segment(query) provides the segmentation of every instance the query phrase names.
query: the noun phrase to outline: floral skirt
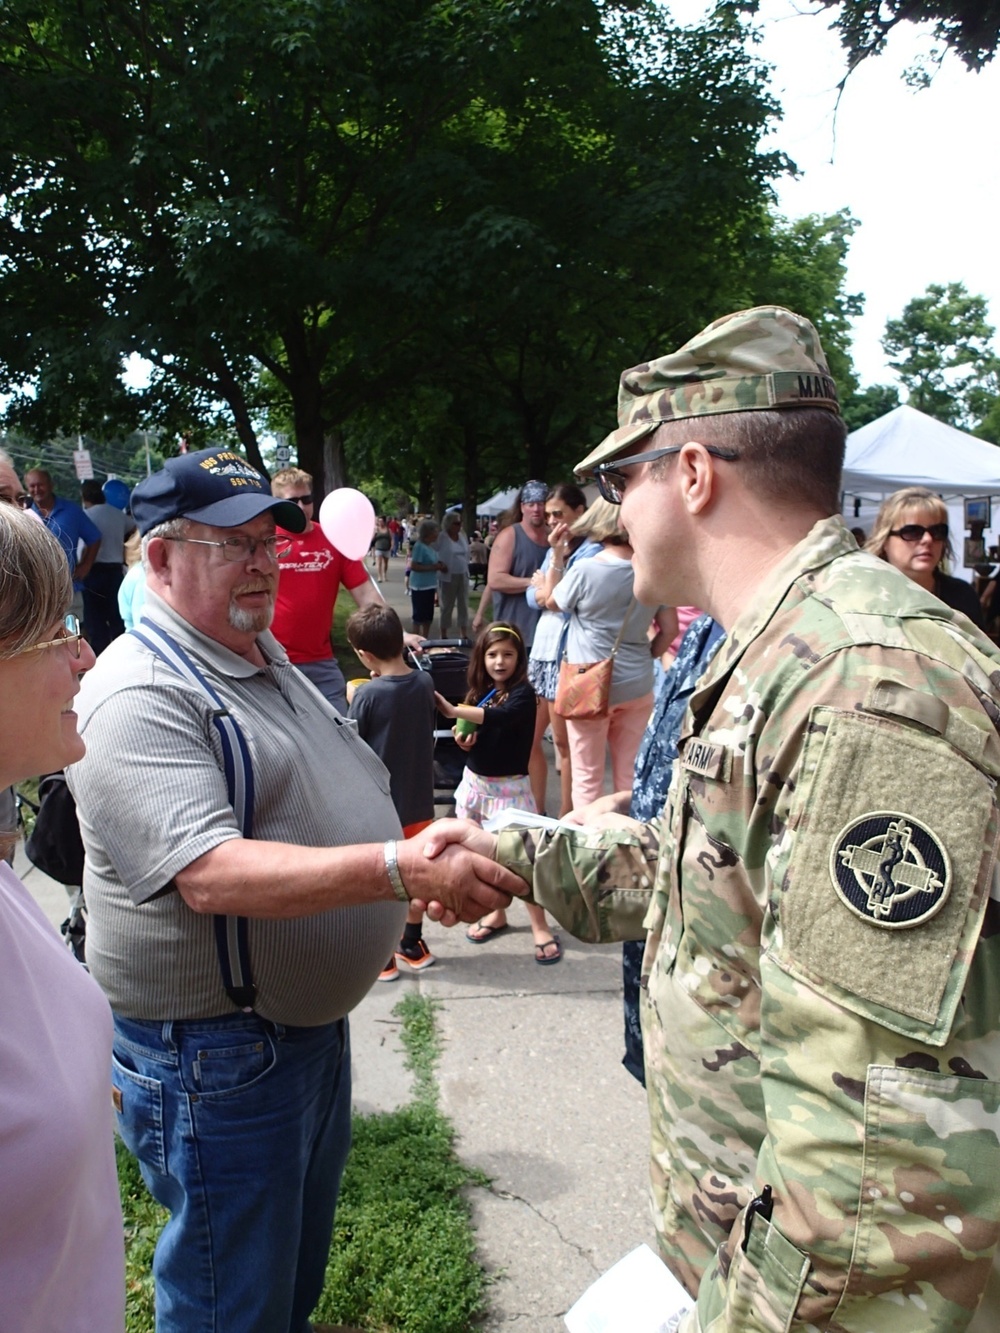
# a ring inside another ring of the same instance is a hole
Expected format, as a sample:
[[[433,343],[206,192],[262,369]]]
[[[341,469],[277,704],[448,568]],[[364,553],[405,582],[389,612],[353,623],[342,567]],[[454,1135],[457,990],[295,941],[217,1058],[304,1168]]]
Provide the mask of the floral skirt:
[[[559,675],[559,661],[554,661],[530,657],[528,664],[528,680],[538,696],[552,702],[555,698]]]
[[[532,793],[528,776],[485,777],[475,773],[466,767],[455,793],[456,817],[465,818],[480,825],[499,812],[512,807],[530,813],[538,813]]]

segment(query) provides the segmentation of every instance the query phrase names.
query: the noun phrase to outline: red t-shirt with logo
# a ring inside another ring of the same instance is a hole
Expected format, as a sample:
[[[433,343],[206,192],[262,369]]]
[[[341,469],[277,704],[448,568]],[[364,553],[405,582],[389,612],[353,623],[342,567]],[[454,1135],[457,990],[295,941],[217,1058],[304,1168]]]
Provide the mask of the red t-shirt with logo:
[[[317,523],[309,532],[299,535],[290,534],[279,528],[277,533],[291,542],[291,550],[280,562],[279,584],[271,629],[293,663],[320,661],[333,657],[330,636],[334,609],[341,584],[351,590],[369,580],[362,562],[348,559],[328,541]]]

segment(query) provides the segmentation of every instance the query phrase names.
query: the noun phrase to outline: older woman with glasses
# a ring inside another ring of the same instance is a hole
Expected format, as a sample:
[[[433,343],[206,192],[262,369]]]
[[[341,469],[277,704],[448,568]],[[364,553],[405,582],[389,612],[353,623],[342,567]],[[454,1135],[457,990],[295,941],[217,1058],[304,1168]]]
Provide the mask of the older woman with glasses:
[[[943,501],[926,487],[914,486],[901,489],[884,500],[864,549],[880,557],[949,606],[964,613],[980,628],[984,624],[979,598],[970,584],[947,573],[947,566],[953,555],[949,534],[947,509]]]
[[[13,1333],[87,1327],[111,1331],[124,1329],[124,1250],[109,1101],[112,1027],[110,1007],[96,984],[72,957],[12,869],[0,862],[0,1169],[0,1322]],[[72,592],[67,562],[60,546],[42,524],[10,503],[0,503],[0,786],[73,764],[85,754],[73,706],[81,675],[96,661],[75,617],[66,615]]]

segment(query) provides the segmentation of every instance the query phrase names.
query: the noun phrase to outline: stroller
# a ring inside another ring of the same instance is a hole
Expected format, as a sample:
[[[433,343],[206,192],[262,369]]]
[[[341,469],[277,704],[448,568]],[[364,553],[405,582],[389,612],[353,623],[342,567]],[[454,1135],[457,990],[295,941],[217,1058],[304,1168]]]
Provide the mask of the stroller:
[[[62,770],[41,776],[38,790],[39,802],[37,806],[19,793],[17,804],[25,806],[35,814],[34,827],[25,842],[25,852],[29,860],[46,875],[64,885],[70,900],[70,914],[60,928],[69,949],[80,963],[86,964],[86,906],[82,888],[84,852],[77,819],[75,802],[68,788]]]
[[[418,669],[430,673],[435,690],[452,703],[461,703],[466,696],[469,659],[466,640],[460,639],[425,640],[423,653],[412,655],[412,663]],[[454,740],[451,721],[438,712],[434,734],[434,800],[436,806],[443,806],[453,812],[455,803],[454,793],[461,779],[465,764],[463,753]]]

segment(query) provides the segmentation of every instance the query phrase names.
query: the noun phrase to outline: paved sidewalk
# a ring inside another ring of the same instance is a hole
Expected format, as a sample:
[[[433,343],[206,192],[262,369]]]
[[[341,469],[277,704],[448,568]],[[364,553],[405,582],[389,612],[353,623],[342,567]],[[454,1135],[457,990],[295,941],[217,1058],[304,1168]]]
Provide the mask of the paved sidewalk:
[[[656,1248],[647,1199],[648,1125],[645,1092],[620,1064],[623,1049],[620,946],[584,946],[563,935],[564,958],[556,967],[536,965],[526,915],[515,903],[509,914],[511,929],[484,945],[469,944],[461,927],[451,932],[429,925],[425,935],[439,962],[425,973],[376,986],[352,1018],[358,1106],[392,1106],[383,1078],[393,1044],[391,1008],[410,985],[440,1001],[439,1022],[444,1048],[439,1070],[443,1109],[456,1126],[460,1157],[492,1177],[491,1189],[470,1192],[481,1260],[493,1277],[486,1331],[522,1329],[537,1333],[564,1333],[563,1314],[594,1279],[643,1240]],[[393,561],[382,593],[409,626],[400,562]],[[549,805],[558,809],[558,778],[552,765],[549,778]]]

